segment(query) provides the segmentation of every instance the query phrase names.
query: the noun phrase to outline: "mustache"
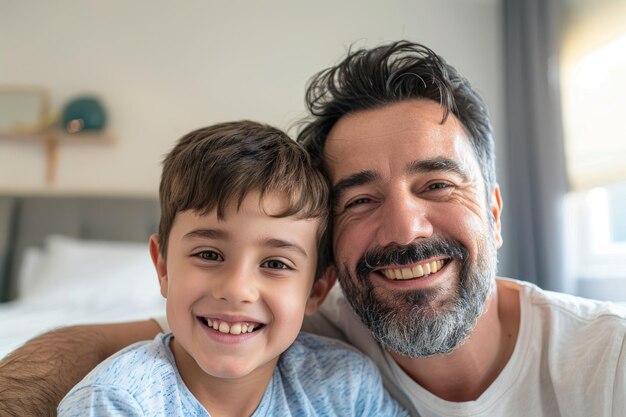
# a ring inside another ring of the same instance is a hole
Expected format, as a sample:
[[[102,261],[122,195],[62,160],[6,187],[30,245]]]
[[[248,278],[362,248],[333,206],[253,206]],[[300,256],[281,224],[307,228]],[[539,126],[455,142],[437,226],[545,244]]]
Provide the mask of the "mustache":
[[[468,251],[459,241],[449,238],[431,237],[433,238],[421,239],[413,243],[406,245],[391,244],[383,247],[376,247],[368,249],[362,256],[357,263],[355,270],[357,277],[365,277],[375,269],[383,266],[394,265],[401,266],[416,263],[434,257],[445,257],[465,261],[468,257]]]

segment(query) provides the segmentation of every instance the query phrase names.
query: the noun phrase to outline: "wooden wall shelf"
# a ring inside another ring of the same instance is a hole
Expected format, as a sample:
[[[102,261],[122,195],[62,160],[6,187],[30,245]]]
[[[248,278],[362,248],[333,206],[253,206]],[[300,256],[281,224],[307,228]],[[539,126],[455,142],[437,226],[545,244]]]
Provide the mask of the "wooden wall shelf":
[[[46,183],[51,184],[55,181],[58,162],[58,151],[60,143],[113,144],[114,139],[105,132],[88,132],[70,133],[60,130],[48,130],[37,133],[12,133],[0,132],[0,139],[4,140],[23,141],[39,141],[45,146],[46,152]]]

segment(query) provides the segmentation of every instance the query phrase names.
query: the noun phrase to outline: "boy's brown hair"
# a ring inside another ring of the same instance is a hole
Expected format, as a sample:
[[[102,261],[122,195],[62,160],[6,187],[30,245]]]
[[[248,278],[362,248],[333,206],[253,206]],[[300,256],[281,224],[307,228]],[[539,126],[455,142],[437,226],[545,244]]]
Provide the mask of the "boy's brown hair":
[[[318,234],[318,258],[316,278],[324,272],[331,259],[329,218],[330,204],[329,186],[322,174],[314,168],[307,152],[298,144],[281,131],[270,126],[250,121],[238,121],[218,124],[195,130],[182,137],[164,159],[159,193],[160,197],[161,214],[158,237],[161,255],[166,259],[168,239],[176,214],[188,210],[204,215],[215,209],[218,219],[222,219],[227,205],[232,202],[236,202],[238,209],[249,192],[259,191],[262,199],[265,193],[279,192],[289,200],[286,211],[273,215],[277,217],[296,216],[303,219],[320,219]]]

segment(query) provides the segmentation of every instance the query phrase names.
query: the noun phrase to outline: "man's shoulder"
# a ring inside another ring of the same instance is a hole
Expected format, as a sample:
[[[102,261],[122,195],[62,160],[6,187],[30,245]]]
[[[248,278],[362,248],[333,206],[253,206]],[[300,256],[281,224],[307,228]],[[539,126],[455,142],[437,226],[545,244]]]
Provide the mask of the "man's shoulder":
[[[522,308],[522,325],[518,347],[527,369],[533,369],[532,363],[538,364],[536,371],[528,373],[533,381],[537,378],[553,392],[563,415],[613,415],[610,408],[623,407],[623,394],[625,380],[624,365],[626,358],[626,308],[619,304],[583,298],[567,294],[543,290],[532,284],[516,281],[520,288],[520,297]]]
[[[596,378],[601,374],[600,369],[604,369],[608,379],[615,377],[615,370],[626,357],[626,307],[616,303],[587,299],[572,295],[543,290],[532,284],[519,282],[520,288],[520,296],[522,307],[523,338],[529,343],[536,345],[540,343],[542,347],[541,352],[549,360],[553,374],[560,373],[568,376],[562,379],[572,381],[587,378]],[[586,363],[591,366],[571,367],[573,363]]]
[[[521,281],[517,281],[521,288],[521,296],[523,300],[526,299],[533,309],[541,310],[545,314],[569,320],[575,322],[585,323],[602,322],[612,323],[618,326],[626,326],[626,305],[606,301],[602,301],[584,298],[574,295],[550,291],[541,289],[533,284]]]

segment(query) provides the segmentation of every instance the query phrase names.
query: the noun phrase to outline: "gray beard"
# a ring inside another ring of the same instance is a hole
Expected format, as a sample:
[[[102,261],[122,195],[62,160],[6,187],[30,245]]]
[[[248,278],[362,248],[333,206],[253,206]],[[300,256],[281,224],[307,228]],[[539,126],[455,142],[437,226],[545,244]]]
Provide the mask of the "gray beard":
[[[476,264],[474,265],[465,248],[458,242],[451,240],[445,240],[447,245],[452,245],[454,250],[443,254],[461,262],[462,266],[457,283],[453,290],[436,289],[405,291],[378,291],[373,287],[369,272],[356,270],[355,277],[350,275],[348,266],[344,263],[338,270],[338,278],[346,297],[352,308],[382,347],[408,357],[425,357],[450,353],[464,342],[472,331],[484,308],[485,301],[493,289],[497,260],[497,249],[492,236],[482,236],[483,245],[479,245]],[[427,252],[429,245],[444,242],[440,239],[431,238],[415,245],[418,255],[424,246]],[[405,249],[400,249],[397,256],[402,256]],[[404,263],[417,262],[417,258]],[[368,263],[366,258],[361,262]]]

